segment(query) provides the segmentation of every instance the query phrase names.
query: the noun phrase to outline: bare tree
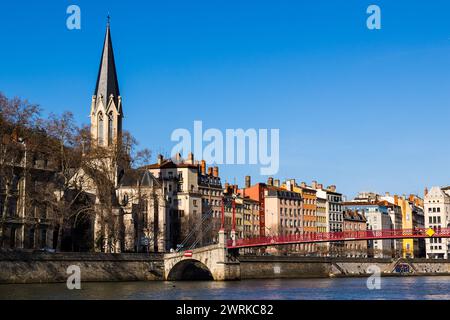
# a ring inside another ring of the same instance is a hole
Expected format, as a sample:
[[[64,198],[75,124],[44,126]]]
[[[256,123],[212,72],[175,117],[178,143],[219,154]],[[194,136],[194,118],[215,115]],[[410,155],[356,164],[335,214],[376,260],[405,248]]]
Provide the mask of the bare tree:
[[[75,176],[81,174],[80,170],[83,165],[85,144],[89,143],[88,128],[80,128],[76,126],[72,112],[65,112],[60,115],[51,114],[45,122],[45,128],[49,139],[46,139],[45,147],[49,157],[57,166],[58,170],[54,179],[58,184],[48,184],[54,186],[52,198],[49,194],[49,200],[54,201],[51,205],[54,209],[54,227],[58,230],[57,239],[57,250],[61,250],[62,239],[65,228],[75,226],[68,226],[69,222],[77,223],[79,214],[85,212],[85,208],[79,205],[84,190],[78,180]]]
[[[66,112],[60,115],[51,114],[46,120],[41,119],[39,106],[17,98],[9,99],[0,93],[0,246],[3,247],[8,219],[10,215],[17,211],[17,203],[19,203],[21,212],[28,212],[34,216],[36,209],[42,211],[38,216],[48,218],[45,213],[52,212],[53,229],[57,230],[57,249],[61,250],[64,229],[73,228],[81,221],[95,221],[95,235],[93,240],[102,251],[115,252],[123,250],[124,228],[123,222],[124,208],[118,197],[120,182],[124,175],[142,175],[136,168],[148,163],[152,153],[147,149],[137,150],[137,141],[128,131],[116,137],[113,145],[106,147],[99,146],[92,142],[89,127],[78,127],[75,123],[72,113]],[[156,221],[147,219],[149,207],[155,206],[153,212],[161,201],[162,192],[156,192],[157,188],[141,185],[137,176],[131,201],[135,206],[133,210],[137,216],[136,225],[136,236],[143,232],[156,248],[163,231]],[[32,159],[38,154],[45,162],[51,163],[47,171],[39,171],[39,177],[31,176],[35,167]],[[18,190],[21,179],[32,182],[23,191]],[[23,202],[16,202],[20,192],[27,192]]]
[[[29,103],[28,101],[17,98],[8,99],[0,92],[0,137],[1,141],[0,146],[0,213],[1,217],[0,222],[0,249],[4,244],[6,227],[8,215],[15,215],[14,200],[18,196],[17,192],[18,182],[22,174],[23,176],[27,166],[27,149],[26,142],[40,127],[40,109],[38,105]]]

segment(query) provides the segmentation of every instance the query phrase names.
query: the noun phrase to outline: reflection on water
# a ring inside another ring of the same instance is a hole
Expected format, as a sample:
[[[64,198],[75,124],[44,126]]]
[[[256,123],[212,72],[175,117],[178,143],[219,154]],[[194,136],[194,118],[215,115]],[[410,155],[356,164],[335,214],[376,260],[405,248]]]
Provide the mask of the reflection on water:
[[[82,283],[82,290],[67,290],[65,283],[55,284],[38,284],[0,285],[0,299],[251,299],[367,299],[441,299],[450,300],[450,277],[396,277],[382,278],[381,290],[369,290],[366,286],[366,278],[316,279],[251,280],[228,282],[216,282],[212,281],[200,282],[161,282],[157,281],[147,282]]]

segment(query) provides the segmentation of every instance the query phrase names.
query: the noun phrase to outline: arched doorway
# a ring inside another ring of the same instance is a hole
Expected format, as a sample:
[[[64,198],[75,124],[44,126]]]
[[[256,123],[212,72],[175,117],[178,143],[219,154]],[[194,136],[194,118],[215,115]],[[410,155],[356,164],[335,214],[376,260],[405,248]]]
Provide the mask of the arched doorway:
[[[174,265],[170,271],[167,280],[173,281],[188,280],[214,280],[214,279],[208,267],[201,262],[197,260],[191,259],[186,259],[188,260],[183,260]]]

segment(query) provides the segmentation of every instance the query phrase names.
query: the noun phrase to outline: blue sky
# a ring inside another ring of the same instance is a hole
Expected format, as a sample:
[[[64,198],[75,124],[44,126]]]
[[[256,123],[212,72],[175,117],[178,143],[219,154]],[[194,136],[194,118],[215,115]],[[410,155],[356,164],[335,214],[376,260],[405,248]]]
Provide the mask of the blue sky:
[[[169,152],[174,144],[169,138],[175,128],[193,129],[193,120],[202,120],[204,128],[280,128],[280,179],[295,178],[299,181],[317,180],[327,185],[333,184],[350,197],[362,190],[402,193],[422,193],[424,186],[449,184],[450,180],[448,167],[450,131],[448,127],[450,116],[450,3],[446,1],[341,1],[192,0],[115,2],[109,1],[18,1],[0,3],[0,90],[8,96],[20,96],[40,104],[48,112],[73,111],[79,123],[87,123],[91,97],[94,89],[108,11],[111,16],[111,29],[125,114],[124,127],[135,135],[141,146],[150,148],[154,153]],[[223,165],[220,172],[224,180],[242,182],[245,174],[251,174],[254,181],[267,179],[259,176],[259,166]],[[371,31],[366,28],[366,7],[374,3],[382,9],[382,30]],[[81,30],[66,29],[66,7],[75,3],[81,7]]]

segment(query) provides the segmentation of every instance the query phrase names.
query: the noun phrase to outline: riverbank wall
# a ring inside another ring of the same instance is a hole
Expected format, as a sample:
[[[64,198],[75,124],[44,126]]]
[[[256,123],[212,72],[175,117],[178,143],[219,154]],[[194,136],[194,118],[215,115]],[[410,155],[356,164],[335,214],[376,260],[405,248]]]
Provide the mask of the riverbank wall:
[[[368,276],[374,273],[378,273],[382,276],[417,275],[450,275],[450,260],[408,259],[353,258],[305,257],[281,256],[244,256],[239,258],[241,279],[271,279],[294,278],[329,277],[339,277]]]
[[[67,273],[69,266],[74,265],[80,267],[80,275],[81,281],[137,281],[162,280],[164,275],[164,262],[163,255],[135,254],[116,254],[94,253],[36,253],[14,252],[12,253],[0,253],[0,283],[43,283],[66,282],[71,273]]]
[[[35,253],[15,252],[13,253],[0,253],[0,283],[43,283],[66,282],[70,274],[66,273],[70,265],[80,266],[81,281],[152,281],[165,280],[164,254],[126,254],[82,253]],[[418,275],[450,275],[450,260],[404,259],[333,258],[281,256],[240,256],[236,262],[240,270],[240,279],[274,279],[328,277],[348,277],[367,276],[379,271],[381,276]]]

